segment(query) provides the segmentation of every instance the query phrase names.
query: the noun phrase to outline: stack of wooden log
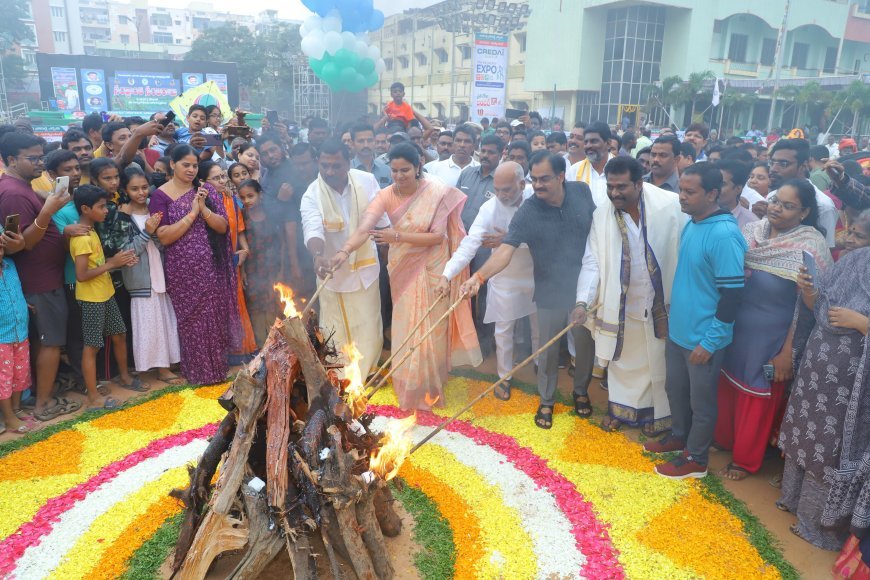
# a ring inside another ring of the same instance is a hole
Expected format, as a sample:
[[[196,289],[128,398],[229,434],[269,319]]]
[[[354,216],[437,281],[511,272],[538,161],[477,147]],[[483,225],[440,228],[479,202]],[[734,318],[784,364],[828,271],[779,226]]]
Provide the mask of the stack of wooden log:
[[[398,535],[402,524],[392,507],[392,495],[383,479],[369,471],[369,457],[379,448],[380,436],[369,431],[367,415],[356,419],[341,394],[346,382],[337,377],[338,355],[311,320],[306,326],[300,317],[290,316],[274,326],[261,353],[240,372],[220,403],[229,410],[196,468],[191,470],[190,488],[172,493],[185,502],[186,512],[173,563],[174,572],[184,579],[204,579],[216,557],[228,551],[243,554],[228,578],[256,578],[282,550],[287,550],[296,580],[330,576],[334,578],[389,579],[395,574],[384,538]],[[213,481],[220,463],[220,472],[213,486]],[[319,567],[315,558],[323,556]]]

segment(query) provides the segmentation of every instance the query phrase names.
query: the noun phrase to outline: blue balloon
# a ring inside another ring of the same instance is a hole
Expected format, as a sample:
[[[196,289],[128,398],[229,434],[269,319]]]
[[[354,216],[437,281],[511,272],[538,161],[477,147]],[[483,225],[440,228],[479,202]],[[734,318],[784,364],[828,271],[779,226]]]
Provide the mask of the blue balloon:
[[[372,11],[371,16],[368,23],[368,30],[373,31],[378,30],[383,27],[385,18],[384,17],[384,13],[381,11],[376,9]]]
[[[307,8],[313,12],[317,12],[318,7],[319,3],[319,0],[302,0],[303,5]]]
[[[357,0],[335,0],[336,7],[342,16],[342,21],[346,21],[355,16],[357,9]]]
[[[330,11],[336,8],[336,0],[308,0],[312,2],[316,2],[317,6],[315,11],[322,17],[326,17]]]

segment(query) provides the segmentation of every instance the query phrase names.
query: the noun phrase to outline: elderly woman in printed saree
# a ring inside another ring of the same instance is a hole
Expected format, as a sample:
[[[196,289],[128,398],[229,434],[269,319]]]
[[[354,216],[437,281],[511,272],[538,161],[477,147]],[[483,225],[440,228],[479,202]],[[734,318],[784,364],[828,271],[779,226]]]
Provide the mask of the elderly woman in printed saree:
[[[392,148],[389,154],[394,184],[381,190],[369,206],[359,227],[332,259],[331,268],[336,269],[370,236],[379,244],[389,244],[388,267],[393,304],[392,345],[402,345],[410,332],[438,298],[435,291],[446,263],[465,235],[460,215],[467,197],[459,191],[436,180],[423,178],[420,155],[411,144],[399,144]],[[407,409],[428,409],[437,403],[444,406],[443,386],[452,367],[463,365],[478,365],[482,360],[468,302],[463,300],[450,316],[415,349],[408,359],[391,377],[401,407]],[[417,332],[422,337],[458,297],[458,283],[449,299],[438,304]],[[386,211],[393,228],[373,230],[374,225]],[[395,353],[397,362],[418,338],[414,337],[401,351]],[[467,269],[461,276],[466,279],[468,275]]]
[[[845,255],[833,266],[814,280],[803,272],[798,281],[805,305],[813,310],[815,321],[799,366],[781,430],[779,443],[786,457],[779,508],[797,514],[797,522],[791,529],[793,533],[823,550],[839,550],[846,538],[850,521],[854,531],[865,534],[870,526],[870,367],[870,342],[867,338],[870,313],[870,212],[865,211],[851,227]]]

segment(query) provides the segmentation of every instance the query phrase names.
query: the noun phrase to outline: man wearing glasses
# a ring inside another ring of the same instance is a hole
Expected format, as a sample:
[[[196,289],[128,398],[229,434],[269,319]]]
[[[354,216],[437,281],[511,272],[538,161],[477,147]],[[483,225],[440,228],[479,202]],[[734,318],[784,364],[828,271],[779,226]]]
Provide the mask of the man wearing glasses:
[[[570,315],[575,305],[577,283],[595,208],[589,186],[582,182],[565,183],[566,161],[562,155],[540,150],[531,159],[531,177],[534,195],[522,204],[512,220],[503,242],[476,274],[463,284],[462,292],[471,296],[476,295],[483,283],[505,269],[520,245],[527,244],[532,257],[540,341],[545,344],[569,323]],[[594,347],[590,331],[581,325],[572,328],[577,354],[573,394],[575,411],[581,416],[588,417],[592,412],[588,391],[594,359]],[[537,382],[541,399],[534,423],[544,430],[552,427],[558,371],[558,345],[540,355]]]
[[[61,349],[66,343],[67,306],[64,291],[64,266],[66,258],[66,246],[62,235],[52,221],[54,214],[70,201],[71,197],[66,189],[50,194],[43,203],[30,186],[31,181],[41,176],[44,167],[43,141],[32,135],[14,132],[4,135],[0,142],[0,153],[7,169],[0,179],[0,219],[4,222],[9,215],[19,215],[19,236],[4,232],[7,244],[6,252],[15,263],[26,300],[35,319],[36,334],[32,339],[36,353],[36,404],[34,415],[39,421],[46,421],[78,409],[80,404],[51,396],[60,360]]]
[[[786,181],[790,179],[808,179],[809,142],[803,139],[782,139],[775,144],[771,152],[770,165],[770,192],[767,198],[774,197],[778,188]],[[834,248],[836,244],[835,238],[838,215],[837,209],[833,201],[813,184],[816,194],[816,199],[819,209],[819,223],[825,230],[825,237],[829,248]],[[753,212],[757,215],[766,213],[767,202],[759,201],[753,207]]]

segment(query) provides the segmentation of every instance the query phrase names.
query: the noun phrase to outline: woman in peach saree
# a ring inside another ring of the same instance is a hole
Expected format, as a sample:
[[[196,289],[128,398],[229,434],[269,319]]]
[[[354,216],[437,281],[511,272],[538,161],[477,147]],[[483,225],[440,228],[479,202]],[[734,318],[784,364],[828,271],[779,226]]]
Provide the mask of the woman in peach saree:
[[[394,184],[380,191],[369,206],[358,228],[331,260],[330,268],[338,268],[369,236],[379,244],[389,244],[389,258],[388,267],[393,304],[392,345],[402,345],[410,332],[438,298],[435,290],[446,263],[466,234],[459,216],[467,198],[463,193],[438,181],[423,178],[419,153],[411,144],[399,144],[389,154]],[[428,409],[433,405],[444,406],[443,388],[451,368],[464,365],[477,366],[482,360],[468,301],[462,301],[445,322],[441,323],[391,376],[400,406],[405,409]],[[417,332],[421,338],[459,297],[458,292],[460,284],[453,284],[451,296],[437,305]],[[393,227],[380,230],[372,230],[375,224],[385,212]],[[403,359],[406,351],[420,338],[414,337],[394,357],[395,362]],[[467,269],[461,276],[463,281],[469,276]]]

